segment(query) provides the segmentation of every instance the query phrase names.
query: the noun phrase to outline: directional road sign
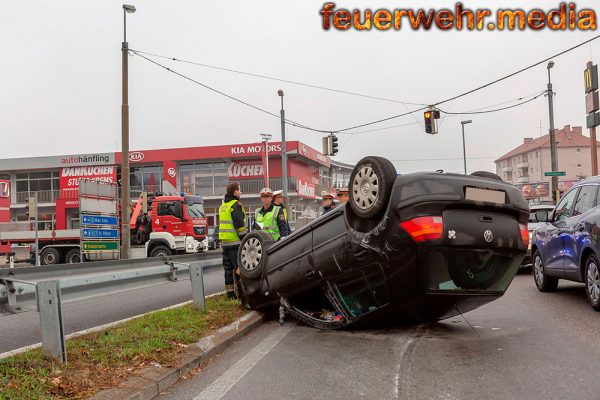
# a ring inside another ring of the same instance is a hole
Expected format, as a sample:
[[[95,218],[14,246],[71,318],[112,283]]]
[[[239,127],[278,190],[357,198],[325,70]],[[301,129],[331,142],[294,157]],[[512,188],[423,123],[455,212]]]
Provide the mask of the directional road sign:
[[[118,229],[105,229],[84,228],[82,231],[82,239],[118,239]]]
[[[566,172],[564,171],[547,171],[549,172],[544,172],[544,176],[566,176]]]
[[[118,218],[115,216],[110,216],[88,215],[81,215],[81,225],[107,225],[118,226]]]

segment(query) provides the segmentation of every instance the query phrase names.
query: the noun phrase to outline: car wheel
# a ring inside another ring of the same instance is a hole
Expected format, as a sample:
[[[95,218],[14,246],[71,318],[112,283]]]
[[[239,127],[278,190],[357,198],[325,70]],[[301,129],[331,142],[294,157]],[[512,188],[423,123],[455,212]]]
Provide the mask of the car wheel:
[[[60,263],[60,253],[57,249],[53,248],[46,248],[44,249],[43,249],[40,256],[42,265],[55,265]]]
[[[150,253],[150,257],[167,257],[171,255],[172,255],[172,253],[170,249],[163,245],[160,245],[153,248]]]
[[[546,292],[555,291],[557,287],[558,283],[558,278],[549,276],[545,274],[545,270],[541,256],[540,251],[535,251],[533,258],[533,274],[535,283],[538,290],[542,292]]]
[[[476,171],[472,173],[469,175],[475,176],[488,178],[497,180],[502,181],[502,178],[496,174],[488,171]]]
[[[246,235],[241,243],[239,252],[238,253],[238,265],[240,268],[240,273],[243,278],[250,279],[256,279],[261,277],[262,275],[267,256],[266,249],[274,242],[271,235],[261,231],[255,231]]]
[[[596,311],[600,311],[600,265],[597,259],[593,254],[587,260],[585,265],[586,287],[586,293],[589,301],[592,306]]]
[[[65,259],[65,263],[70,264],[80,263],[81,261],[81,255],[79,250],[77,249],[72,249],[67,252]]]
[[[393,185],[397,175],[394,165],[389,160],[379,157],[370,156],[362,159],[355,167],[351,175],[349,191],[351,208],[354,213],[359,217],[369,219],[374,219],[378,217],[386,210]]]

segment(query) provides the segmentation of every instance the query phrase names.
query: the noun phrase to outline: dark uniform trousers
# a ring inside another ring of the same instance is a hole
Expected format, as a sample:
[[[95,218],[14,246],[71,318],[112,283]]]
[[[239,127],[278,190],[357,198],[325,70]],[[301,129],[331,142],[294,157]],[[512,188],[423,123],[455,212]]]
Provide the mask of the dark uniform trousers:
[[[237,257],[240,244],[235,245],[223,245],[222,248],[223,265],[224,269],[225,286],[227,295],[228,298],[232,299],[236,297],[234,285],[234,276],[235,270],[237,266]]]

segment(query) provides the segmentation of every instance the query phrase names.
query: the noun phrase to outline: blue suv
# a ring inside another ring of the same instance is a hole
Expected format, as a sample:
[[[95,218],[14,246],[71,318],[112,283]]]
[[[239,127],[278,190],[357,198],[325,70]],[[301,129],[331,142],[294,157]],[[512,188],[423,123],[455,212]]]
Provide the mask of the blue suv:
[[[598,190],[600,186],[600,177],[593,177],[580,182],[564,195],[553,211],[541,210],[536,213],[537,220],[541,222],[533,234],[532,241],[532,254],[533,274],[536,286],[542,292],[553,291],[557,288],[558,280],[562,279],[585,283],[588,300],[596,311],[600,311],[600,211]]]

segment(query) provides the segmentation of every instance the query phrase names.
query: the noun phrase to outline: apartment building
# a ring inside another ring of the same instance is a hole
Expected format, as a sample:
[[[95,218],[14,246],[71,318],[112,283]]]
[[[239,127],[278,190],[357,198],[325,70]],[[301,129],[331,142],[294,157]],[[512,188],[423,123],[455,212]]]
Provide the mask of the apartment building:
[[[497,174],[506,181],[522,188],[525,195],[530,198],[545,198],[549,196],[550,177],[545,177],[544,172],[551,171],[550,142],[549,134],[536,138],[523,138],[524,142],[495,161]],[[588,136],[583,135],[582,127],[567,125],[563,128],[556,131],[558,162],[558,171],[566,171],[566,176],[559,178],[559,190],[564,191],[571,187],[575,182],[591,175],[591,142]]]

